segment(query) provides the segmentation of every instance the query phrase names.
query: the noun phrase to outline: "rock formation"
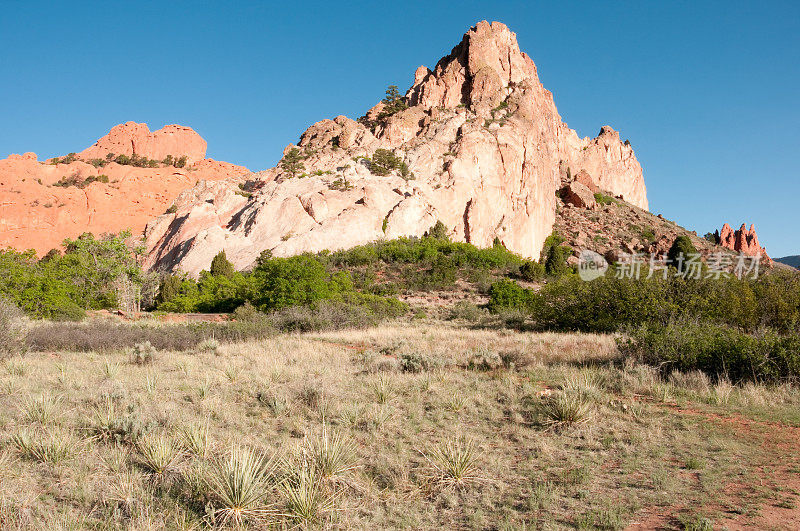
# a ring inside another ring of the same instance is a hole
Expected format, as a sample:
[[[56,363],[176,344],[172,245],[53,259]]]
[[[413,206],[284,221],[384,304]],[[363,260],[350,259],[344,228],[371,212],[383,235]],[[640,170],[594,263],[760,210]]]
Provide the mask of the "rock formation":
[[[252,175],[246,186],[250,198],[238,194],[237,182],[204,182],[182,193],[175,203],[176,210],[149,223],[146,232],[147,266],[167,270],[181,269],[194,275],[208,267],[214,255],[223,249],[238,269],[249,267],[264,249],[278,256],[345,248],[385,238],[420,236],[439,219],[450,229],[451,239],[488,247],[498,237],[507,248],[526,257],[536,258],[555,221],[557,192],[575,174],[581,191],[599,189],[646,209],[647,200],[642,171],[629,143],[621,141],[618,133],[606,125],[596,138],[581,138],[560,119],[551,94],[540,83],[534,62],[519,49],[515,35],[502,23],[481,22],[467,32],[460,43],[431,70],[423,66],[416,70],[414,83],[403,98],[408,107],[387,117],[385,104],[379,103],[358,121],[342,116],[317,122],[303,133],[296,147],[304,154],[304,172],[290,171],[280,166]],[[388,150],[396,157],[387,168],[373,160],[378,150]]]
[[[108,153],[130,156],[134,154],[159,161],[170,155],[175,158],[186,156],[189,164],[205,159],[207,144],[205,140],[191,128],[174,124],[165,126],[161,129],[151,132],[146,124],[129,121],[112,128],[108,134],[101,138],[92,146],[79,153],[78,157],[85,160],[105,158]]]
[[[34,249],[40,256],[54,248],[60,248],[64,238],[74,238],[86,231],[97,235],[129,229],[140,235],[147,222],[167,210],[180,192],[202,181],[234,180],[250,172],[244,167],[204,158],[206,142],[196,133],[187,127],[169,126],[150,134],[146,125],[130,122],[113,128],[111,133],[67,163],[38,161],[36,154],[12,155],[0,162],[0,248],[11,247],[20,250]],[[164,158],[167,154],[184,155],[195,161],[182,168],[161,164],[154,168],[137,167],[109,162],[98,168],[88,162],[92,159],[105,159],[107,153],[132,154],[137,154],[151,158]]]
[[[728,223],[725,223],[719,232],[715,232],[719,244],[726,248],[752,256],[761,256],[764,261],[768,264],[772,263],[771,259],[768,255],[765,248],[760,245],[754,224],[751,224],[750,229],[747,229],[745,224],[741,225],[740,229],[734,231]]]

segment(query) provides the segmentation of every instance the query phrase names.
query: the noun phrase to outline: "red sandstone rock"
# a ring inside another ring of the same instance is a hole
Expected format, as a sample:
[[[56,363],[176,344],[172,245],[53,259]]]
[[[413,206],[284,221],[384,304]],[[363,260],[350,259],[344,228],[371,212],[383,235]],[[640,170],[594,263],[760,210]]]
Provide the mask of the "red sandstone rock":
[[[601,191],[587,171],[581,170],[574,178],[574,182],[582,184],[589,188],[593,194]]]
[[[768,255],[765,248],[760,245],[755,229],[754,224],[751,224],[750,229],[747,229],[745,224],[741,225],[740,229],[734,231],[727,222],[717,234],[719,239],[719,243],[726,248],[752,256],[761,256],[764,261],[768,264],[772,264],[772,260]]]
[[[565,187],[562,191],[562,196],[565,203],[581,208],[593,209],[596,205],[596,201],[592,191],[588,186],[577,181],[574,181]]]
[[[178,125],[167,125],[157,131],[151,132],[146,124],[131,121],[113,127],[108,134],[101,138],[92,146],[78,154],[79,158],[87,160],[99,158],[104,159],[108,153],[121,154],[129,156],[134,154],[156,160],[162,160],[169,155],[178,158],[185,155],[189,164],[198,161],[205,157],[207,145],[205,140],[191,128]]]
[[[65,238],[74,238],[87,231],[97,235],[129,229],[140,235],[148,221],[164,212],[181,192],[201,181],[213,181],[232,178],[239,179],[250,171],[246,168],[210,159],[201,159],[183,168],[168,166],[156,168],[142,168],[111,163],[99,168],[80,160],[67,164],[50,164],[38,161],[35,154],[11,155],[0,163],[0,248],[10,247],[20,250],[33,249],[40,255],[60,246]],[[136,152],[150,158],[156,158],[175,146],[179,153],[202,155],[205,151],[205,142],[195,134],[202,149],[188,150],[190,143],[163,141],[166,137],[157,132],[154,137],[159,143],[158,149],[151,144],[145,152]],[[122,138],[115,133],[110,133],[94,146],[83,152],[89,158],[104,158],[105,149],[114,149],[117,154],[126,152],[104,139]],[[65,177],[74,177],[78,182],[102,175],[108,176],[108,183],[96,181],[82,188],[75,186],[60,187],[55,185]],[[178,126],[169,126],[159,131],[192,131]],[[138,131],[146,131],[147,127],[142,123]],[[102,151],[95,151],[99,144],[103,145]],[[186,135],[178,132],[176,137]]]

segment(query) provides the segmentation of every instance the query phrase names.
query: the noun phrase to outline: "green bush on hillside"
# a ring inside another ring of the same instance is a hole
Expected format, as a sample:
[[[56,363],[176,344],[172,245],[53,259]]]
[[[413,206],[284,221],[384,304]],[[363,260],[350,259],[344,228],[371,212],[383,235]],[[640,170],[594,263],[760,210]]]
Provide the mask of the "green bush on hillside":
[[[749,334],[733,328],[709,323],[671,323],[660,326],[641,326],[628,330],[626,335],[618,341],[621,350],[624,354],[646,363],[657,366],[664,372],[700,370],[715,378],[727,378],[735,382],[746,381],[768,382],[793,381],[800,379],[800,334],[796,333],[784,336],[768,331],[757,335]]]
[[[686,278],[672,275],[665,279],[658,276],[648,279],[646,268],[641,279],[617,278],[614,270],[604,277],[588,282],[571,275],[550,281],[538,291],[524,289],[518,286],[512,289],[507,281],[498,282],[490,291],[489,308],[496,313],[504,309],[522,309],[543,329],[566,331],[613,332],[623,327],[647,324],[665,324],[675,319],[682,319],[721,324],[751,333],[768,326],[780,333],[791,333],[800,330],[800,276],[776,273],[753,280],[730,278]],[[513,291],[516,295],[512,299],[507,295]]]

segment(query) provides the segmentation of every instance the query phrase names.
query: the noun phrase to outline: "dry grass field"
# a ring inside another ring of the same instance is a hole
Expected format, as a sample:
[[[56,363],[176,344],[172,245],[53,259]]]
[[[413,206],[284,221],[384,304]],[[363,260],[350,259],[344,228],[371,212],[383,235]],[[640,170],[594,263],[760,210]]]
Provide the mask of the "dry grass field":
[[[221,526],[261,529],[318,528],[353,529],[647,529],[798,528],[800,475],[800,396],[798,388],[712,383],[699,372],[661,378],[653,369],[620,360],[613,337],[471,329],[459,324],[425,321],[396,323],[361,331],[277,335],[264,341],[222,344],[210,339],[191,352],[156,351],[144,344],[129,350],[97,353],[37,352],[5,360],[0,368],[0,529],[200,529]]]

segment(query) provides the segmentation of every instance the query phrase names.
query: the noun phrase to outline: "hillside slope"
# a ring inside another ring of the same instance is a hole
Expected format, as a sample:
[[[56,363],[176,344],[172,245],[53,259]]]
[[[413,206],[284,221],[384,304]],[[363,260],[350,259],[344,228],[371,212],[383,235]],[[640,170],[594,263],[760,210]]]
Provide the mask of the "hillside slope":
[[[800,255],[791,255],[793,256],[788,256],[774,259],[776,261],[795,268],[800,269]]]

